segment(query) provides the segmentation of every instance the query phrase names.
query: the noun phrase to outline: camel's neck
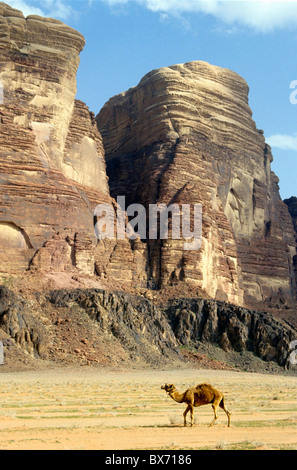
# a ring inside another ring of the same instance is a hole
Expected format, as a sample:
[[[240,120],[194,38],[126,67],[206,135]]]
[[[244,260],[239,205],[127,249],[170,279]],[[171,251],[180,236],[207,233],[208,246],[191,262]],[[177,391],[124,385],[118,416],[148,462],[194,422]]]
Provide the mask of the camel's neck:
[[[174,400],[179,403],[182,403],[184,400],[184,393],[179,393],[179,392],[175,390],[169,393],[169,394],[173,400]]]

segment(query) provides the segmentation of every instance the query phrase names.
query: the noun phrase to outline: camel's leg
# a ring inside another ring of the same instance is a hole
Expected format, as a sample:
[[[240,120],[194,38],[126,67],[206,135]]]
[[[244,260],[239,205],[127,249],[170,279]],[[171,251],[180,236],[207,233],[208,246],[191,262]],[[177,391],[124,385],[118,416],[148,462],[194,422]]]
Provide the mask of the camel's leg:
[[[188,405],[184,413],[183,412],[184,422],[184,426],[187,426],[186,420],[186,416],[188,412],[189,412],[191,408],[190,405]]]
[[[227,415],[228,419],[228,427],[230,427],[230,421],[231,423],[230,418],[231,414],[227,408],[225,407],[224,398],[222,398],[222,399],[219,406],[224,410]]]
[[[191,405],[189,404],[190,409],[191,421],[191,426],[193,426],[194,420],[194,409],[193,405]]]
[[[214,424],[218,417],[217,411],[220,401],[216,400],[215,400],[212,405],[212,406],[214,413],[214,418],[212,422],[211,422],[209,426],[211,427]]]

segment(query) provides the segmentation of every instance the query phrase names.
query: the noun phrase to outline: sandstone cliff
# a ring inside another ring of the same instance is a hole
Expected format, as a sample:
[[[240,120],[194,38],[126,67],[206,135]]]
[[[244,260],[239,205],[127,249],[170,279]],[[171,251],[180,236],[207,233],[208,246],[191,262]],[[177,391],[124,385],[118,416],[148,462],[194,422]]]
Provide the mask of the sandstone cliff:
[[[295,232],[295,236],[296,250],[297,252],[297,197],[292,196],[291,198],[284,200],[285,203],[288,207],[289,212],[291,216]],[[293,263],[295,274],[295,279],[297,279],[297,254],[293,256]],[[297,291],[297,284],[296,286],[296,293]]]
[[[271,170],[272,154],[261,131],[256,128],[248,102],[248,86],[242,78],[232,71],[197,61],[155,70],[146,75],[137,86],[109,100],[96,118],[105,148],[111,196],[126,195],[127,205],[136,202],[146,205],[160,203],[192,204],[201,203],[203,208],[203,235],[202,246],[199,251],[184,251],[182,240],[160,240],[148,242],[150,273],[158,286],[186,284],[196,287],[199,294],[241,305],[267,308],[283,304],[293,306],[295,293],[295,276],[293,266],[293,258],[296,252],[293,226],[286,206],[280,199],[277,178]]]
[[[79,55],[86,42],[81,34],[57,20],[32,16],[25,18],[22,13],[0,2],[0,81],[3,88],[3,100],[0,104],[0,163],[1,167],[0,216],[0,273],[19,274],[28,269],[45,272],[51,271],[64,272],[76,271],[93,276],[97,269],[102,277],[115,275],[117,279],[132,278],[132,272],[138,271],[134,267],[134,257],[138,258],[138,251],[134,253],[128,240],[123,240],[120,245],[114,242],[98,244],[94,234],[93,213],[97,204],[102,203],[114,204],[109,194],[102,141],[93,116],[84,103],[75,99],[76,91],[76,74],[79,63]],[[119,261],[119,252],[127,254]]]
[[[289,211],[279,196],[276,176],[269,170],[272,157],[261,131],[257,130],[248,105],[248,88],[244,80],[234,73],[199,61],[153,71],[145,76],[138,86],[110,100],[103,108],[96,120],[85,104],[76,99],[76,73],[84,40],[82,35],[59,21],[33,16],[26,18],[18,11],[0,2],[0,280],[14,291],[0,285],[0,338],[12,346],[11,360],[27,357],[66,363],[84,363],[117,364],[128,361],[157,365],[183,359],[179,346],[196,347],[209,342],[222,347],[222,351],[246,351],[283,366],[288,365],[289,342],[296,337],[296,329],[266,314],[241,308],[250,305],[265,310],[281,306],[285,311],[294,304],[296,269],[296,211],[292,204]],[[94,234],[94,210],[98,203],[108,203],[115,215],[118,209],[114,197],[125,195],[127,205],[137,202],[147,206],[152,203],[203,204],[202,247],[195,251],[184,251],[183,240],[106,239],[98,241]],[[130,296],[118,290],[124,290],[142,295]]]
[[[292,218],[294,228],[296,236],[296,243],[297,241],[297,197],[292,197],[288,199],[283,200],[285,201],[284,202],[288,207],[289,212]]]
[[[292,306],[296,289],[293,259],[296,253],[295,235],[287,208],[279,196],[276,176],[269,170],[272,157],[262,132],[257,130],[248,105],[248,87],[244,80],[233,72],[199,62],[163,68],[147,74],[136,87],[110,100],[103,108],[95,121],[85,104],[75,99],[76,89],[76,73],[84,40],[82,35],[59,21],[32,16],[25,18],[22,13],[0,2],[0,17],[2,32],[0,40],[0,80],[4,90],[0,113],[1,122],[0,145],[1,183],[0,205],[0,273],[19,274],[29,269],[34,272],[79,272],[103,280],[109,279],[135,287],[180,287],[179,293],[186,293],[189,287],[192,293],[247,306],[270,307],[281,305]],[[98,203],[107,203],[116,209],[114,197],[125,194],[127,204],[138,202],[147,206],[152,203],[203,204],[203,237],[201,250],[185,252],[182,240],[105,240],[98,242],[94,236],[93,211]],[[109,186],[105,165],[106,155]]]

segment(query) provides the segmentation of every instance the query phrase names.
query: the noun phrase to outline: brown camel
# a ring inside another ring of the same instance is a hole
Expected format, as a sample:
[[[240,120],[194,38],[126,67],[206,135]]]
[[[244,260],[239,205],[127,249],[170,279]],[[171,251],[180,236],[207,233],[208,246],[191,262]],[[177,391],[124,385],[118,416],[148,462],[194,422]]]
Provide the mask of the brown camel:
[[[191,426],[193,426],[193,420],[194,408],[202,405],[211,404],[214,412],[214,418],[210,425],[211,426],[213,425],[218,417],[217,412],[219,406],[224,410],[227,415],[228,419],[228,427],[230,427],[230,417],[231,413],[226,409],[224,401],[224,395],[209,384],[204,383],[188,389],[185,392],[181,393],[178,392],[173,384],[168,385],[168,384],[161,386],[161,389],[164,389],[169,395],[172,399],[179,403],[187,403],[187,408],[183,414],[184,420],[184,426],[186,426],[186,415],[190,410],[191,418]]]

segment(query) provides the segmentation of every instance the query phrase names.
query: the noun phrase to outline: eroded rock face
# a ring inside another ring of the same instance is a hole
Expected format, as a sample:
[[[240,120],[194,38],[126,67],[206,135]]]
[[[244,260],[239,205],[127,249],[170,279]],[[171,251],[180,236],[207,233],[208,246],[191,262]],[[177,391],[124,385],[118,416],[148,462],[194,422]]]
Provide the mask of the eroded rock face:
[[[119,344],[125,349],[134,361],[142,360],[148,364],[160,365],[163,361],[173,361],[180,358],[178,347],[178,343],[173,333],[161,308],[155,306],[149,300],[134,296],[130,296],[122,293],[109,292],[98,289],[89,289],[81,290],[77,290],[67,291],[63,290],[51,292],[49,298],[56,308],[66,308],[70,305],[77,304],[92,320],[98,324],[100,329],[104,334],[115,338]],[[113,353],[117,354],[116,349]]]
[[[194,62],[153,71],[144,77],[138,86],[110,100],[95,119],[85,104],[75,99],[77,70],[80,52],[84,45],[84,36],[58,21],[32,16],[25,18],[22,13],[0,2],[0,166],[0,273],[18,274],[28,270],[35,272],[81,273],[101,279],[108,278],[134,286],[151,287],[179,286],[179,295],[186,291],[181,286],[193,286],[191,293],[237,304],[262,308],[292,305],[295,295],[296,255],[295,235],[288,209],[279,197],[277,177],[269,170],[272,157],[263,135],[255,126],[248,103],[248,88],[246,82],[235,73],[201,62]],[[184,240],[155,240],[144,243],[140,240],[97,240],[94,235],[93,209],[100,203],[107,203],[116,211],[115,196],[126,195],[126,205],[137,202],[147,206],[152,203],[189,204],[201,203],[203,207],[203,236],[201,250],[184,251]],[[105,164],[105,152],[111,192],[110,196]]]
[[[101,197],[109,197],[106,180],[96,185],[94,180],[91,184],[85,184],[88,179],[80,170],[79,145],[83,145],[83,139],[88,139],[96,147],[97,159],[103,165],[102,143],[85,105],[75,102],[76,86],[76,73],[79,62],[79,53],[84,45],[84,37],[59,21],[32,16],[24,18],[22,13],[1,3],[0,8],[1,35],[0,44],[0,79],[3,86],[3,102],[0,106],[1,127],[0,140],[1,182],[1,247],[2,251],[1,272],[18,272],[27,268],[30,259],[36,250],[60,228],[75,226],[77,230],[85,228],[90,231],[92,227],[89,214],[92,204]],[[80,124],[80,132],[76,137],[78,144],[72,139],[74,120],[78,126],[77,113],[83,114]],[[70,179],[68,167],[71,162],[72,172]],[[80,179],[76,177],[80,172]]]
[[[297,240],[297,197],[292,197],[288,199],[283,200],[285,201],[284,202],[287,206],[290,214],[292,218],[293,224],[296,234],[296,242]]]
[[[42,323],[32,311],[32,305],[20,296],[3,286],[0,286],[0,329],[4,330],[19,346],[31,355],[45,359],[47,358],[47,338],[46,329]]]
[[[185,346],[197,346],[201,343],[216,343],[226,352],[235,351],[239,352],[250,351],[265,361],[275,361],[280,365],[288,368],[292,366],[289,356],[291,350],[290,343],[296,339],[296,329],[291,325],[274,317],[268,313],[253,311],[221,302],[201,299],[182,299],[169,301],[165,308],[166,315],[178,341]]]
[[[86,42],[81,34],[57,20],[32,16],[25,18],[22,13],[0,2],[0,80],[3,90],[0,105],[0,162],[1,168],[0,185],[0,273],[18,274],[29,268],[42,271],[62,271],[74,269],[89,275],[94,275],[98,269],[103,277],[114,273],[115,268],[124,275],[133,270],[133,250],[128,240],[122,240],[123,250],[129,253],[129,261],[123,256],[120,262],[113,257],[114,246],[105,246],[105,259],[96,255],[97,242],[94,232],[93,212],[98,203],[105,203],[114,207],[114,202],[110,197],[101,135],[98,131],[94,116],[83,102],[75,100],[76,88],[76,74],[79,63],[79,55]],[[97,251],[101,255],[100,246]]]
[[[170,284],[187,283],[197,287],[197,291],[212,298],[237,304],[261,307],[274,306],[281,303],[291,305],[294,300],[294,279],[293,258],[296,252],[293,227],[287,208],[280,198],[277,178],[271,170],[272,154],[261,131],[256,128],[248,102],[248,87],[245,81],[234,72],[197,61],[152,71],[143,78],[137,86],[109,100],[96,118],[105,148],[111,196],[126,195],[127,205],[136,202],[146,205],[160,203],[192,204],[201,203],[203,208],[203,237],[201,250],[195,251],[184,251],[182,240],[159,240],[148,243],[151,274],[160,287]]]
[[[276,318],[265,312],[258,312],[216,301],[200,299],[172,299],[164,304],[155,305],[146,299],[121,293],[103,291],[99,289],[70,290],[59,290],[50,293],[49,298],[56,308],[66,308],[75,303],[93,320],[97,322],[104,333],[114,337],[129,353],[134,360],[140,357],[148,363],[157,362],[162,356],[165,361],[177,359],[179,354],[178,346],[197,347],[202,343],[210,343],[218,345],[227,352],[235,351],[239,352],[250,351],[265,361],[273,361],[284,367],[290,368],[294,365],[290,363],[291,344],[296,338],[296,329],[285,322]]]
[[[297,250],[297,197],[291,197],[291,198],[284,200],[284,202],[287,206],[292,220],[295,232],[296,252]],[[297,253],[293,258],[293,263],[295,274],[295,283],[296,295],[297,293]]]

